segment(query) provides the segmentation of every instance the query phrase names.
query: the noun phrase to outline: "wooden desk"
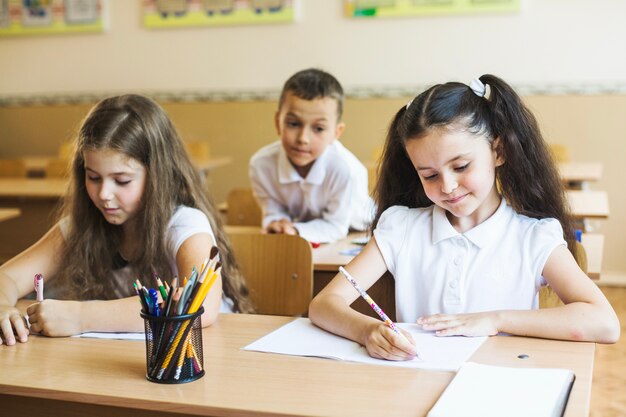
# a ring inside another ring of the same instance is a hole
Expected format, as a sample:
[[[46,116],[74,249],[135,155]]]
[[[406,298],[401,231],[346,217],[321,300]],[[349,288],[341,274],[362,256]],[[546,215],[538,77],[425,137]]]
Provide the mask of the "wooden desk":
[[[0,208],[0,222],[3,221],[15,218],[20,216],[21,212],[20,209],[14,208]]]
[[[0,408],[4,415],[45,416],[52,415],[75,416],[96,416],[169,417],[187,415],[236,416],[386,416],[403,417],[425,416],[452,378],[454,373],[390,367],[245,351],[241,348],[291,320],[284,317],[232,314],[221,316],[216,324],[203,330],[205,376],[195,382],[179,385],[164,385],[148,382],[145,378],[145,346],[143,342],[68,338],[57,339],[32,336],[28,343],[10,347],[0,346]],[[595,345],[591,343],[554,341],[516,337],[491,337],[470,360],[490,364],[525,367],[556,367],[573,369],[576,377],[566,411],[565,417],[588,416]],[[530,356],[524,360],[516,358],[522,353]]]
[[[55,199],[64,195],[69,183],[68,179],[48,178],[0,178],[0,198],[19,198],[34,199],[38,198],[51,199]]]
[[[559,173],[562,179],[568,186],[569,188],[578,189],[585,189],[588,182],[597,181],[601,179],[603,171],[603,164],[598,162],[562,162],[558,164]]]
[[[584,233],[582,236],[581,243],[585,250],[587,258],[587,275],[594,280],[599,280],[601,275],[604,241],[604,235],[592,233]]]
[[[201,177],[205,184],[206,184],[209,178],[209,173],[213,170],[220,167],[230,164],[232,162],[232,158],[228,157],[213,157],[211,158],[190,158],[193,164],[199,172]]]
[[[54,223],[56,208],[68,185],[68,181],[63,179],[31,178],[0,178],[0,208],[18,208],[21,212],[21,216],[5,221],[0,228],[0,262],[6,261],[26,249],[44,235]]]
[[[609,215],[609,209],[608,194],[604,191],[580,190],[567,190],[567,196],[572,212],[573,216],[583,219],[585,218],[590,219],[606,219]]]

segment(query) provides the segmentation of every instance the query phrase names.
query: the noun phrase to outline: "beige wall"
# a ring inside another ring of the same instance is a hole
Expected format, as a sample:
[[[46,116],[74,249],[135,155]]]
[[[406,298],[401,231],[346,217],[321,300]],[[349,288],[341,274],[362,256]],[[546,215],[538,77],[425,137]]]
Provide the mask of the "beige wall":
[[[529,96],[524,99],[537,115],[547,140],[564,144],[569,148],[573,161],[598,161],[604,163],[604,178],[592,185],[593,189],[606,190],[609,194],[611,213],[609,220],[593,222],[592,227],[606,235],[604,268],[609,274],[626,275],[626,259],[623,255],[626,238],[626,194],[622,191],[626,168],[623,159],[626,154],[626,95],[597,95],[591,96]],[[255,102],[163,103],[185,139],[207,141],[214,156],[232,156],[233,164],[217,169],[211,174],[209,188],[216,202],[224,201],[227,193],[232,187],[248,186],[247,163],[253,152],[275,138],[273,119],[276,103],[269,101]],[[54,154],[62,141],[71,136],[90,105],[56,106],[0,107],[0,138],[10,138],[10,142],[3,142],[0,156],[17,156],[25,154]],[[363,161],[371,160],[373,150],[383,142],[388,123],[398,107],[407,102],[405,98],[389,99],[351,99],[346,102],[345,120],[347,128],[342,141]]]

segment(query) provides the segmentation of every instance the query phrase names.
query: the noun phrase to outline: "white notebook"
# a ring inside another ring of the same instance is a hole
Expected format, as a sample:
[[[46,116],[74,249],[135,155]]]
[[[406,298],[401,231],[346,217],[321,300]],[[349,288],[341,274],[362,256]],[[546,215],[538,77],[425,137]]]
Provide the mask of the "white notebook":
[[[573,371],[566,369],[542,368],[519,368],[495,366],[468,362],[462,366],[429,413],[427,417],[559,417],[563,415],[575,377]]]
[[[373,364],[437,370],[456,371],[475,351],[486,339],[486,337],[437,337],[431,332],[424,332],[417,324],[396,323],[397,325],[410,332],[416,343],[418,353],[423,360],[399,361],[390,361],[372,358],[364,347],[355,342],[328,332],[319,328],[310,322],[309,318],[299,318],[262,337],[242,349],[246,350],[303,356],[310,356]]]

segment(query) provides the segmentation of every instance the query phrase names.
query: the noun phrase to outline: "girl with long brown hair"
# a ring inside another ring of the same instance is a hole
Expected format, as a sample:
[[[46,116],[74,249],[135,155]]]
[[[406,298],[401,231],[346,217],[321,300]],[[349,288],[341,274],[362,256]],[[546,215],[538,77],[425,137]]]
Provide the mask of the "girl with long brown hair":
[[[238,270],[217,212],[202,188],[200,180],[169,117],[155,101],[141,95],[123,95],[105,99],[95,105],[82,124],[77,136],[71,170],[71,183],[64,201],[61,219],[44,237],[25,251],[0,267],[0,325],[6,344],[15,344],[14,332],[19,341],[26,342],[28,331],[16,303],[32,291],[33,274],[40,273],[45,277],[46,299],[28,307],[30,331],[50,336],[65,336],[90,331],[120,331],[143,330],[143,323],[138,314],[139,303],[134,295],[133,280],[140,277],[147,284],[154,274],[166,278],[189,276],[193,266],[199,267],[214,245],[218,248],[222,263],[222,277],[215,284],[204,304],[203,325],[215,322],[219,311],[252,312],[245,283]]]

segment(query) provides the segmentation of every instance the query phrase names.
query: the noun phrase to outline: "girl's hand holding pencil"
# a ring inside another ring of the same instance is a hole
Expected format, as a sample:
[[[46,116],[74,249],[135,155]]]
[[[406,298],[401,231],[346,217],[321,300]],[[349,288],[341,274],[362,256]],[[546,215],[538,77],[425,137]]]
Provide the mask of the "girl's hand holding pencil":
[[[354,287],[358,291],[360,295],[382,319],[384,323],[372,323],[365,339],[365,346],[369,355],[375,358],[399,361],[406,360],[421,359],[416,350],[415,342],[409,333],[399,328],[361,287],[353,276],[341,266],[339,271]]]

